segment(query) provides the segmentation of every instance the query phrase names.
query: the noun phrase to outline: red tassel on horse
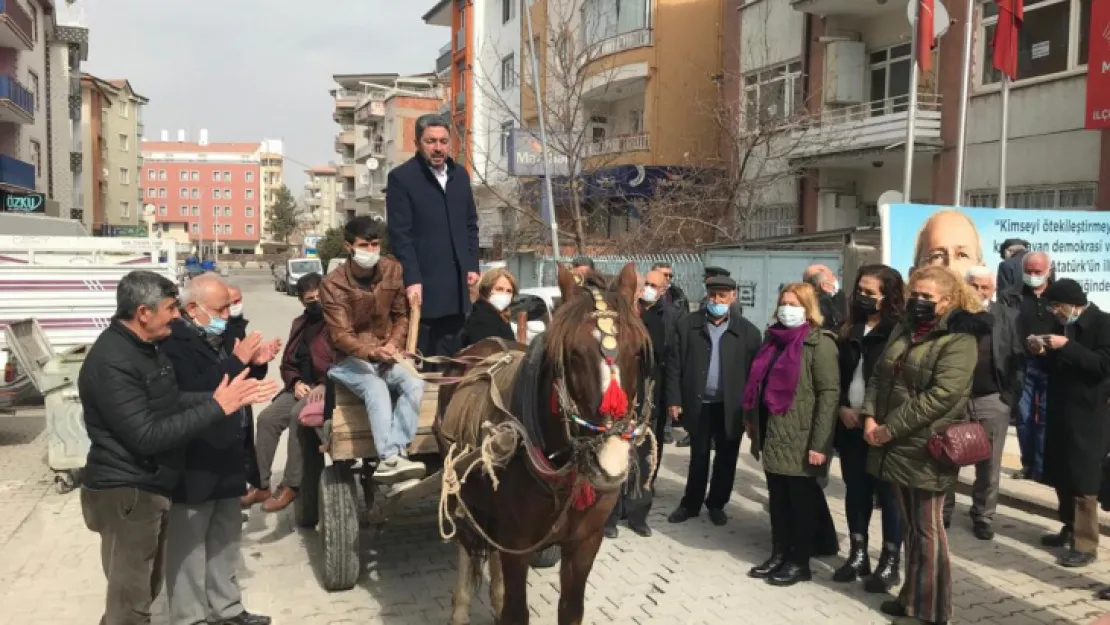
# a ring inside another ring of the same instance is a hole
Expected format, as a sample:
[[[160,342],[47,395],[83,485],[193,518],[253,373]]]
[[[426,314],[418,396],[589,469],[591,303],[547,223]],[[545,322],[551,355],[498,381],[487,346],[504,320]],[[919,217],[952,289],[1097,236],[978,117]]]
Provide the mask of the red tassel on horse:
[[[596,501],[596,491],[592,485],[584,481],[578,483],[574,489],[572,506],[578,511],[583,511],[593,505]]]
[[[628,408],[628,398],[614,375],[611,380],[603,396],[599,410],[601,416],[613,419],[621,419],[627,414]]]

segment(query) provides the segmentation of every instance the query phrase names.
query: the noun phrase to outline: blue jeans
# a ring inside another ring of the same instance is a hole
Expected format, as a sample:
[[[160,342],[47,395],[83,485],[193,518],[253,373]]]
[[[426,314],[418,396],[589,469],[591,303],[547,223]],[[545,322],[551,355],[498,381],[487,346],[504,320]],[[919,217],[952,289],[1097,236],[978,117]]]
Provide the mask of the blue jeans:
[[[1024,372],[1025,376],[1018,408],[1019,413],[1016,429],[1019,442],[1021,461],[1024,473],[1034,479],[1039,480],[1043,478],[1043,462],[1045,437],[1046,401],[1048,375],[1037,359],[1030,359],[1025,363]]]
[[[331,380],[344,386],[364,401],[379,460],[386,460],[403,453],[416,435],[424,382],[403,367],[383,365],[348,356],[328,370],[328,376]],[[395,406],[391,406],[391,391],[397,392],[399,396]]]

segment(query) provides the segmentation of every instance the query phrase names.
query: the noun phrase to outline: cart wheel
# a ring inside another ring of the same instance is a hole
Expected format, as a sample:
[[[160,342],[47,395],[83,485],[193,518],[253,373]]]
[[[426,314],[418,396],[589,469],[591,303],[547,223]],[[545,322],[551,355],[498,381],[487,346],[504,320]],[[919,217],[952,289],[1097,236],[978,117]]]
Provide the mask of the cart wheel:
[[[319,438],[313,429],[295,425],[290,435],[301,436],[302,458],[302,482],[300,490],[293,504],[294,520],[297,526],[303,528],[316,528],[319,518],[319,498],[320,478],[324,465],[324,458],[319,449]]]
[[[349,590],[356,584],[360,570],[358,546],[359,525],[356,487],[353,474],[348,468],[338,465],[330,465],[323,470],[319,484],[319,528],[324,550],[323,579],[324,588],[329,591]]]
[[[557,545],[552,545],[538,552],[531,566],[537,569],[546,568],[550,568],[554,566],[560,561],[561,555],[561,548]]]

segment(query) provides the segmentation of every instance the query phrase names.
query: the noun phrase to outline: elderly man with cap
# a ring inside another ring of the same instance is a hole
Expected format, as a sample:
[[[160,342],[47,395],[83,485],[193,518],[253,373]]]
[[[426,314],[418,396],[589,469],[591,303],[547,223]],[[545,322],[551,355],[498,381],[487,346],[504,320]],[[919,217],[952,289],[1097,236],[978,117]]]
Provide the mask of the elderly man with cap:
[[[761,333],[752,323],[735,312],[736,284],[730,277],[716,276],[706,280],[707,302],[703,310],[685,316],[677,322],[673,345],[668,351],[664,375],[666,383],[665,398],[670,418],[681,421],[691,438],[691,453],[684,498],[667,519],[672,523],[680,523],[699,515],[703,504],[713,525],[722,526],[728,521],[723,509],[731,496],[744,426],[742,396],[750,367],[762,343]]]
[[[1102,464],[1110,449],[1110,410],[1107,405],[1110,395],[1110,315],[1089,302],[1080,284],[1070,279],[1062,279],[1048,286],[1042,297],[1063,326],[1062,333],[1028,337],[1029,349],[1035,354],[1047,354],[1048,370],[1048,396],[1044,467],[1046,480],[1057,492],[1062,530],[1043,541],[1047,546],[1069,546],[1068,552],[1059,558],[1058,565],[1075,568],[1088,565],[1096,559],[1099,536],[1098,505]]]
[[[1029,242],[1023,239],[1011,238],[1003,241],[998,248],[1002,259],[997,268],[996,289],[1000,292],[1008,292],[1015,289],[1019,289],[1022,284],[1023,267],[1022,260],[1027,253],[1030,246]]]
[[[839,281],[833,271],[825,265],[816,264],[807,267],[802,276],[803,280],[813,286],[818,295],[820,311],[824,319],[824,328],[834,332],[839,331],[846,317],[847,309],[845,297],[840,288]]]
[[[571,260],[571,272],[577,276],[584,277],[589,272],[595,269],[593,261],[589,257],[583,256],[577,256]]]

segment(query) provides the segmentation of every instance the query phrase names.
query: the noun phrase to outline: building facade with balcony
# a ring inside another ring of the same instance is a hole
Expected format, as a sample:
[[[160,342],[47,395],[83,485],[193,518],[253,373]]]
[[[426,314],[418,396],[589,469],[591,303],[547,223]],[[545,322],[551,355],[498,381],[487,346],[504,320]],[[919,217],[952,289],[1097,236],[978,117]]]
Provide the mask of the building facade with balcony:
[[[126,79],[105,80],[86,73],[80,78],[82,107],[81,130],[82,162],[88,166],[88,175],[84,176],[82,194],[86,202],[81,221],[91,233],[110,232],[123,228],[145,227],[143,208],[147,202],[141,182],[143,125],[142,113],[149,100],[138,93]]]
[[[261,228],[262,232],[261,236],[262,242],[273,242],[268,227],[271,213],[278,199],[277,193],[284,185],[284,167],[283,144],[281,140],[268,139],[263,141],[261,157],[261,178],[258,191],[262,200]]]
[[[342,227],[350,217],[354,217],[354,213],[348,214],[340,212],[337,207],[340,186],[337,176],[337,167],[329,166],[313,168],[305,171],[307,177],[302,200],[304,208],[299,216],[300,228],[306,232],[324,234],[328,229]]]
[[[162,141],[145,141],[142,145],[143,167],[139,185],[145,189],[146,202],[156,206],[156,230],[162,237],[188,243],[211,252],[253,254],[260,249],[260,242],[264,224],[261,216],[264,199],[261,194],[263,154],[273,154],[273,141],[234,143],[209,143],[207,131],[201,130],[197,142],[187,142],[185,130],[178,130],[177,141],[168,141],[168,131],[162,131]]]

